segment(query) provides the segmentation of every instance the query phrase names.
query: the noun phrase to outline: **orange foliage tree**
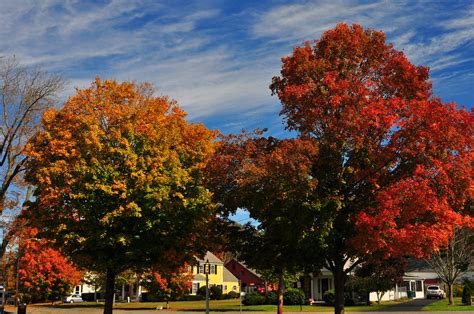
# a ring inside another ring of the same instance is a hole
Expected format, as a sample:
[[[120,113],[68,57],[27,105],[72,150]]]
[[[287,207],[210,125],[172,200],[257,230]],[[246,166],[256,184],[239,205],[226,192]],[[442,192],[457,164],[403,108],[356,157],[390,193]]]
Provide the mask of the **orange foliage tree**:
[[[204,163],[212,151],[215,132],[210,131],[201,124],[190,124],[185,119],[186,114],[177,104],[166,97],[154,97],[150,85],[96,79],[90,88],[78,90],[76,96],[70,97],[61,110],[49,110],[43,115],[42,128],[30,142],[27,152],[30,157],[27,173],[28,182],[36,186],[35,199],[29,209],[33,221],[39,226],[41,233],[56,240],[58,246],[79,265],[92,270],[106,273],[106,301],[104,313],[112,313],[114,281],[117,274],[127,269],[132,269],[139,272],[154,265],[164,268],[176,267],[194,259],[195,254],[203,254],[208,233],[207,225],[215,216],[209,193],[202,185],[202,170]]]
[[[157,271],[151,271],[145,274],[142,283],[148,293],[148,299],[149,301],[154,299],[162,301],[176,300],[185,295],[191,292],[193,274],[188,272],[188,268],[186,265],[181,267],[177,271],[161,273]]]
[[[44,239],[36,239],[37,230],[33,228],[27,228],[26,232],[21,233],[29,237],[24,239],[19,238],[19,267],[18,271],[19,287],[19,292],[34,300],[58,300],[72,292],[75,285],[80,284],[83,274],[79,269],[57,250],[51,247],[49,242]]]

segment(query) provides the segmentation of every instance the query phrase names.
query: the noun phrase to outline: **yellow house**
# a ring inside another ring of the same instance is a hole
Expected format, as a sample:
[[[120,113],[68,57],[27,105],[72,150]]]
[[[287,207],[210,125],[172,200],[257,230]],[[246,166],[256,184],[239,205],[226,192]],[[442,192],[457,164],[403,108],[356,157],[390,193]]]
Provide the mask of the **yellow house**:
[[[239,280],[224,267],[224,263],[211,252],[207,252],[203,260],[197,258],[197,264],[191,267],[192,272],[193,276],[192,285],[192,290],[191,294],[195,295],[200,287],[206,286],[206,276],[204,272],[204,264],[208,261],[210,265],[210,274],[208,275],[209,283],[209,287],[217,286],[221,289],[224,294],[232,291],[240,294]]]

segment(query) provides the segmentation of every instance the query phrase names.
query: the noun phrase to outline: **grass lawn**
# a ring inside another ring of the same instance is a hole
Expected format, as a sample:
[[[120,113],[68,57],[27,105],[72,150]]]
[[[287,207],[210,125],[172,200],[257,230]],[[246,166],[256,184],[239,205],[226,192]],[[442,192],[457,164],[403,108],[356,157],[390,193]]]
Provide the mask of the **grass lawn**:
[[[450,306],[448,305],[448,301],[447,299],[443,299],[433,303],[424,307],[423,308],[424,311],[469,311],[473,313],[474,313],[474,305],[468,306],[462,304],[461,299],[462,298],[454,298],[454,305]]]
[[[188,311],[205,312],[205,301],[178,301],[169,303],[171,311]],[[230,300],[210,300],[210,310],[229,311],[239,311],[239,299],[232,299]],[[165,307],[167,302],[146,302],[142,303],[135,302],[131,303],[116,303],[115,308],[120,309],[155,309],[161,306]],[[375,304],[368,306],[350,306],[346,307],[346,311],[359,311],[361,312],[382,309],[398,303],[400,302],[388,301],[379,305]],[[301,310],[304,312],[334,312],[333,307],[320,305],[304,305]],[[243,306],[243,311],[267,311],[276,312],[276,305],[256,305],[254,306]],[[62,304],[56,306],[58,307],[64,308],[79,307],[102,307],[104,303],[87,302],[82,303],[70,304]],[[285,311],[291,311],[295,312],[300,311],[300,306],[287,305],[283,307]]]

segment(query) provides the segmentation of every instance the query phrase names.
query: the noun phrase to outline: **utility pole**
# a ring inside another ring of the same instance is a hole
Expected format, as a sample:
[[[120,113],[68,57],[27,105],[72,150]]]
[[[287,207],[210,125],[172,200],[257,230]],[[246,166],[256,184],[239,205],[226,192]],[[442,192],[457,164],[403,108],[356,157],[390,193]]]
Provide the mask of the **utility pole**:
[[[241,284],[241,280],[240,277],[238,282],[239,284],[239,302],[240,314],[242,314],[242,295]]]
[[[204,271],[206,279],[206,314],[209,314],[209,278],[208,278],[210,271],[210,267],[209,260],[206,260],[206,262],[204,265]]]
[[[240,314],[242,314],[242,279],[243,273],[241,270],[239,278],[239,300]]]

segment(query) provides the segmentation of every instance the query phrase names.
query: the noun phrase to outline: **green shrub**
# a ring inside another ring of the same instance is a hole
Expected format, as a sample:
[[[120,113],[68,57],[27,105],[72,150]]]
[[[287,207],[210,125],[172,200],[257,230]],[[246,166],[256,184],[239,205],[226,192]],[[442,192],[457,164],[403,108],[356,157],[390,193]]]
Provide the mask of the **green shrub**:
[[[220,288],[216,286],[213,286],[209,288],[209,296],[211,300],[221,300],[223,294],[221,288]]]
[[[243,304],[246,305],[261,305],[265,304],[265,296],[259,293],[255,293],[253,292],[251,293],[247,293],[244,297],[242,301]]]
[[[206,288],[205,286],[201,286],[201,288],[200,286],[197,292],[197,295],[203,296],[205,299],[206,293]]]
[[[346,306],[353,306],[355,305],[355,301],[354,300],[351,296],[352,295],[346,294],[345,293],[344,304]]]
[[[294,288],[287,288],[284,294],[284,304],[291,305],[300,305],[305,303],[305,296],[304,292],[300,289]]]
[[[221,289],[219,287],[215,286],[210,286],[209,289],[209,299],[214,300],[220,300],[223,298],[223,294]],[[202,296],[205,300],[206,292],[206,288],[207,287],[203,286],[199,288],[197,292],[197,295]]]
[[[153,302],[162,301],[163,299],[156,295],[152,293],[147,292],[143,292],[141,296],[142,302]]]
[[[463,287],[464,286],[460,285],[455,284],[454,286],[453,284],[453,296],[456,297],[462,297]]]
[[[327,290],[323,295],[323,300],[324,300],[326,304],[330,305],[334,305],[335,299],[335,294],[333,290]]]
[[[239,298],[239,293],[238,293],[234,291],[230,291],[229,293],[223,295],[223,298],[226,299],[234,299]]]
[[[267,304],[276,305],[278,304],[278,294],[276,292],[272,291],[266,294],[266,299],[265,303]]]
[[[464,285],[464,289],[462,291],[462,304],[467,305],[472,305],[472,300],[471,302],[472,295],[472,291],[470,286],[468,285]]]
[[[197,301],[204,300],[205,298],[205,296],[199,295],[184,295],[186,296],[182,296],[179,300],[184,301]]]

